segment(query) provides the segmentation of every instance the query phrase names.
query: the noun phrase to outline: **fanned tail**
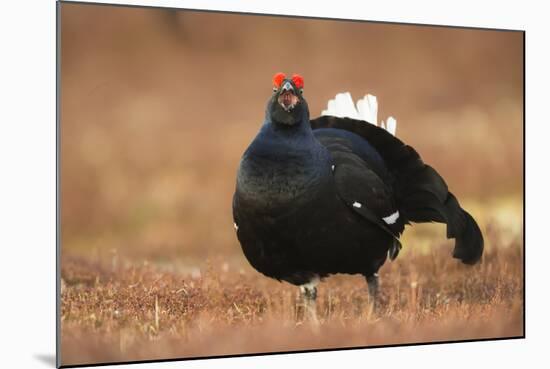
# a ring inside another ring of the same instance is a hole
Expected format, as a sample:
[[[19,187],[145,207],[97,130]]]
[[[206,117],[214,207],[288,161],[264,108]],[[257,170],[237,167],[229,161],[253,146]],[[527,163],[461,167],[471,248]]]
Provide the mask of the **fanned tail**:
[[[327,109],[322,111],[321,116],[333,116],[343,118],[350,118],[364,121],[377,126],[378,122],[377,118],[378,112],[378,102],[376,96],[368,94],[354,104],[351,94],[348,92],[343,92],[336,95],[334,99],[328,100]],[[387,118],[386,123],[382,120],[379,126],[395,136],[397,125],[396,119],[391,116]]]
[[[452,234],[447,236],[456,238],[455,247],[453,253],[453,257],[460,259],[463,263],[472,265],[476,263],[480,260],[483,253],[484,245],[484,240],[480,228],[472,216],[466,211],[462,209],[455,200],[456,208],[449,204],[447,212],[453,220],[448,222],[448,233],[449,231],[449,224],[452,224]],[[455,197],[451,194],[453,198]]]
[[[447,237],[456,239],[453,256],[466,264],[474,264],[479,261],[483,253],[484,243],[483,237],[479,227],[471,215],[462,208],[455,196],[451,193],[442,177],[431,167],[423,162],[419,155],[412,147],[405,144],[386,130],[372,124],[366,124],[361,120],[331,116],[322,116],[311,121],[312,129],[335,128],[350,131],[364,138],[378,151],[395,180],[392,185],[397,207],[405,222],[438,222],[447,224]]]
[[[410,182],[405,183],[399,196],[400,209],[407,221],[420,223],[427,222],[438,222],[447,224],[447,238],[455,238],[453,257],[459,259],[464,263],[471,265],[477,263],[483,254],[484,240],[479,226],[470,214],[462,208],[454,195],[448,191],[445,182],[433,168],[425,165],[425,169],[412,174],[409,178]]]

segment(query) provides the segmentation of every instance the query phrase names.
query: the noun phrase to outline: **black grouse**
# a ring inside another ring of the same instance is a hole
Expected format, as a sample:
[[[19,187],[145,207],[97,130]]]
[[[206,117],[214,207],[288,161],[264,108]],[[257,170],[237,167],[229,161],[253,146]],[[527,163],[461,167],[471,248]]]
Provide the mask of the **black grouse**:
[[[244,153],[239,166],[233,203],[234,226],[245,256],[252,266],[264,275],[300,286],[303,298],[314,303],[317,282],[328,275],[338,273],[361,274],[366,277],[369,293],[374,300],[378,290],[378,270],[388,258],[395,259],[401,248],[399,238],[407,224],[414,222],[438,222],[447,224],[447,237],[456,239],[453,256],[466,264],[473,264],[481,259],[484,242],[480,229],[470,214],[463,209],[442,178],[433,168],[423,162],[418,153],[375,122],[334,116],[323,116],[310,120],[308,105],[303,95],[303,77],[296,75],[290,78],[279,72],[273,79],[273,93],[268,102],[264,122],[258,134]]]

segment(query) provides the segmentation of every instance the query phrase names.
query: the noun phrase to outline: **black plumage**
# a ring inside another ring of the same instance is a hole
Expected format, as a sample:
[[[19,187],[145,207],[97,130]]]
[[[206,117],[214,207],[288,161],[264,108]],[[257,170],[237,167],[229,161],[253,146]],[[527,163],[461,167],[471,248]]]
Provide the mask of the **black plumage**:
[[[456,239],[453,256],[468,264],[474,264],[480,259],[483,251],[483,237],[474,219],[462,209],[442,178],[433,168],[424,163],[416,151],[383,129],[359,120],[326,116],[310,120],[308,107],[301,90],[301,80],[285,79],[277,84],[267,106],[265,120],[259,132],[242,157],[238,171],[236,189],[233,201],[234,222],[244,254],[254,268],[269,277],[303,286],[334,273],[362,274],[366,277],[371,293],[375,294],[377,289],[377,272],[388,257],[395,259],[401,247],[399,239],[406,224],[413,222],[438,222],[447,224],[447,237]],[[315,286],[307,286],[303,291],[305,296],[315,296]]]

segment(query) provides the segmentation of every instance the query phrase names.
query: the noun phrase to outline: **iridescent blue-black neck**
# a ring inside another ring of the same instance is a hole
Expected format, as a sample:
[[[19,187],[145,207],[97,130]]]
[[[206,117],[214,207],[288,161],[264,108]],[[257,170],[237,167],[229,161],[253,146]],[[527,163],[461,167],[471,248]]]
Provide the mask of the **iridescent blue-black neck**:
[[[259,132],[244,154],[240,164],[237,176],[237,191],[242,200],[251,202],[251,206],[266,207],[266,210],[285,206],[294,201],[307,199],[314,191],[315,186],[320,185],[330,172],[330,155],[314,136],[310,125],[307,104],[303,99],[293,112],[287,112],[277,107],[270,101],[266,110],[266,118]]]

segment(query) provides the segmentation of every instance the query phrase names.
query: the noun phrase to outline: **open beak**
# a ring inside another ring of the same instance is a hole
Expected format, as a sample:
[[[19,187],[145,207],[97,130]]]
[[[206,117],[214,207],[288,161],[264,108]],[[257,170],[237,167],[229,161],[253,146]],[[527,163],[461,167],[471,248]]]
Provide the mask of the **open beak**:
[[[295,93],[295,91],[292,85],[289,81],[286,81],[281,88],[281,91],[279,96],[278,101],[285,111],[289,112],[295,107],[299,100]]]

